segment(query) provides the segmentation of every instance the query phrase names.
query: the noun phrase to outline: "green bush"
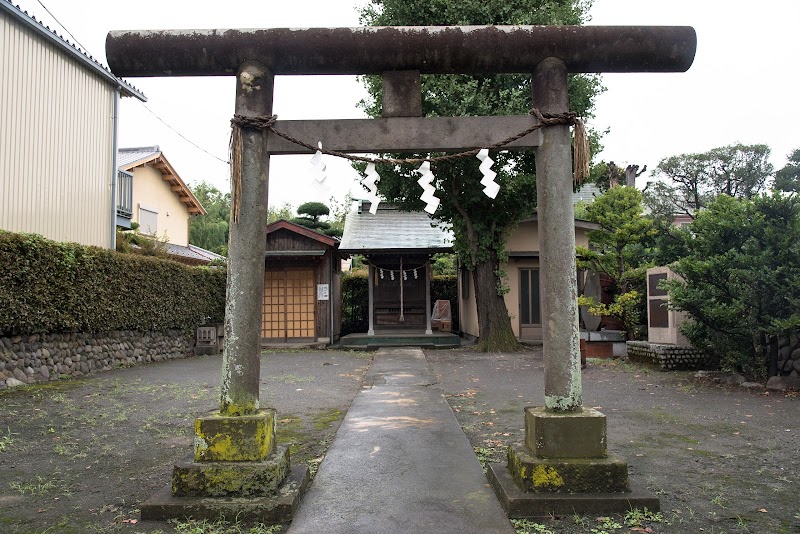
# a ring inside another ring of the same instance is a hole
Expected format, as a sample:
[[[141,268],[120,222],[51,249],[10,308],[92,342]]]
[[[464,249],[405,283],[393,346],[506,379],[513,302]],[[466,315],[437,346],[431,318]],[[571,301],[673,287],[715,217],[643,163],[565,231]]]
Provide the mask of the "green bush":
[[[368,331],[368,275],[364,272],[351,272],[342,274],[342,288],[341,292],[342,298],[341,306],[342,316],[342,336],[354,333],[363,333]]]
[[[365,272],[350,272],[342,275],[342,336],[352,333],[363,333],[368,331],[368,290],[368,277]],[[458,303],[457,280],[456,276],[445,275],[443,276],[434,276],[431,286],[431,305],[437,300],[450,300],[452,313],[453,327],[457,331],[458,319]]]
[[[116,330],[163,331],[174,329],[189,332],[206,318],[214,322],[222,322],[225,302],[226,274],[224,269],[186,266],[173,261],[116,252],[100,248],[51,241],[37,235],[0,232],[0,317],[0,334],[5,335],[78,331],[92,333]]]

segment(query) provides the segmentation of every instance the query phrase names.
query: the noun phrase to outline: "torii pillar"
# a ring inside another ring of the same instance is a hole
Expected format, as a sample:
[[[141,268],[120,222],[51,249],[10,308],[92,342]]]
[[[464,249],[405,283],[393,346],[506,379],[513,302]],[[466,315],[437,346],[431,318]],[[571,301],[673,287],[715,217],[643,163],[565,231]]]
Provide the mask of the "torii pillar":
[[[697,37],[691,27],[579,26],[453,26],[228,30],[111,31],[107,39],[107,56],[113,72],[120,76],[237,76],[237,114],[263,119],[271,113],[272,75],[383,74],[385,83],[413,82],[421,74],[532,73],[532,104],[547,114],[568,111],[567,74],[606,72],[683,72],[693,64]],[[631,490],[625,462],[607,453],[605,415],[582,406],[580,367],[570,137],[568,126],[550,126],[506,145],[509,150],[537,148],[537,183],[544,328],[544,406],[525,408],[525,441],[510,448],[508,467],[492,465],[487,473],[510,517],[538,516],[555,513],[623,511],[633,507],[659,508],[656,497]],[[172,501],[189,496],[241,495],[259,498],[272,494],[288,468],[274,442],[274,411],[258,407],[260,315],[263,278],[269,155],[313,153],[265,131],[243,125],[239,221],[232,223],[229,252],[225,350],[220,411],[196,421],[195,463],[174,469]],[[380,119],[319,121],[278,121],[273,128],[311,144],[323,140],[327,149],[355,153],[461,151],[489,146],[537,123],[533,116],[493,117],[421,117],[396,115]],[[207,518],[220,510],[203,498],[201,506],[184,505],[182,513]],[[389,94],[406,94],[408,87],[393,87]],[[417,102],[399,102],[410,109]],[[210,482],[224,478],[228,485]]]

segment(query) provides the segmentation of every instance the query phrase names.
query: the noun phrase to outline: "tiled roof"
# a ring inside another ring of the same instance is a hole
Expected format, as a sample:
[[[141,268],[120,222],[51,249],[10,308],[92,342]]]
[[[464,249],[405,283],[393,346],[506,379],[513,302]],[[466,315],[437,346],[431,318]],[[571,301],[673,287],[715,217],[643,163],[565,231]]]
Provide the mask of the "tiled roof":
[[[122,148],[118,150],[117,163],[119,167],[124,167],[132,163],[149,158],[160,153],[160,147],[156,145],[157,146],[128,148]]]
[[[183,246],[170,243],[167,243],[167,252],[171,255],[178,256],[199,262],[206,263],[218,259],[225,259],[225,257],[191,244],[187,246]]]
[[[120,86],[122,95],[134,97],[142,101],[147,101],[147,97],[127,81],[114,75],[110,70],[80,48],[76,46],[24,10],[7,0],[0,0],[0,11],[4,11],[12,17],[50,42],[78,61],[90,70],[95,72],[114,85]]]
[[[579,190],[573,193],[573,204],[577,203],[581,201],[589,203],[592,203],[596,197],[600,196],[602,193],[597,185],[592,183],[587,183],[582,186]]]
[[[339,250],[344,253],[392,252],[409,251],[446,252],[452,251],[453,236],[451,231],[434,225],[435,221],[426,212],[404,212],[392,206],[381,205],[374,216],[369,212],[367,207],[362,207],[361,212],[355,211],[348,213]]]

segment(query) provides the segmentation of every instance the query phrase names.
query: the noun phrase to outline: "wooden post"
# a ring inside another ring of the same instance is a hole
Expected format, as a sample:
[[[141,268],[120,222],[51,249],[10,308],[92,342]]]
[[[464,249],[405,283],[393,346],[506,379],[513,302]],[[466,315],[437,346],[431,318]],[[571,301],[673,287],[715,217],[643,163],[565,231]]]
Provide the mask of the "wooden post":
[[[374,287],[375,269],[371,261],[368,266],[368,319],[369,323],[368,326],[368,335],[373,336],[375,335],[374,328]]]
[[[431,314],[431,297],[430,286],[432,282],[432,269],[430,263],[428,263],[425,270],[426,284],[426,309],[425,313],[426,321],[426,335],[432,335]]]

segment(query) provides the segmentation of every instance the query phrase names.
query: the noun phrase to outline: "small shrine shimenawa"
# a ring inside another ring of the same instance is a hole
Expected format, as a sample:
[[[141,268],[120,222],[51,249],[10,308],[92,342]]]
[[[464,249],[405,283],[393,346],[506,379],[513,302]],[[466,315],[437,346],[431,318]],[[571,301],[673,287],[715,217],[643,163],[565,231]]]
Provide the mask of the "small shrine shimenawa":
[[[488,473],[511,516],[538,510],[612,511],[659,503],[656,498],[631,492],[626,462],[607,454],[605,415],[582,406],[572,190],[571,123],[567,87],[567,73],[636,72],[683,72],[692,65],[697,39],[692,27],[574,26],[446,26],[442,27],[374,27],[290,29],[125,31],[110,32],[106,42],[108,62],[117,76],[237,76],[232,141],[233,202],[230,234],[223,370],[219,411],[195,421],[195,461],[175,468],[170,494],[156,504],[143,506],[142,517],[236,515],[278,520],[287,518],[307,477],[302,468],[290,469],[285,447],[275,446],[275,411],[259,405],[259,364],[270,155],[279,154],[313,154],[321,140],[329,153],[456,152],[500,147],[499,141],[515,138],[501,146],[505,150],[535,149],[543,301],[544,406],[525,408],[525,442],[510,453],[509,468]],[[324,75],[328,74],[383,75],[383,119],[282,121],[273,117],[273,84],[275,75]],[[420,74],[532,73],[532,115],[520,116],[460,117],[421,117]]]

